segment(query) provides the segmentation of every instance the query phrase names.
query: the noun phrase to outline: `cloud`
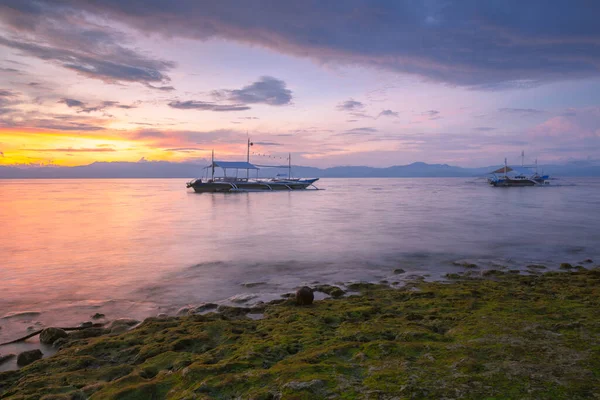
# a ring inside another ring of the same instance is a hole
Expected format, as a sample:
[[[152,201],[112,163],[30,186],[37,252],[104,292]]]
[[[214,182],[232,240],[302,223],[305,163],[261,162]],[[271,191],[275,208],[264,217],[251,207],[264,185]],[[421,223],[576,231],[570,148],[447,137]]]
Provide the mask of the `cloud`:
[[[156,130],[138,130],[136,131],[130,132],[129,135],[132,139],[136,139],[157,138],[164,138],[168,136],[164,133],[164,132]]]
[[[388,109],[380,112],[377,118],[381,117],[382,116],[386,116],[398,118],[399,117],[399,113]]]
[[[349,135],[370,135],[373,133],[377,132],[377,129],[370,127],[362,127],[360,128],[354,128],[341,133],[337,134],[338,136]]]
[[[350,99],[340,103],[335,107],[339,110],[342,111],[358,111],[363,110],[365,106],[362,102],[354,100],[355,99]]]
[[[202,40],[220,38],[268,48],[278,52],[329,64],[364,65],[418,75],[430,80],[487,90],[496,90],[560,80],[598,77],[600,60],[600,26],[597,22],[600,2],[577,0],[573,2],[550,2],[546,0],[471,1],[434,0],[421,2],[384,0],[375,3],[364,0],[350,0],[333,4],[314,2],[273,2],[266,0],[244,3],[228,0],[211,3],[188,1],[178,2],[176,6],[161,0],[133,1],[109,0],[94,2],[40,0],[36,2],[14,2],[12,9],[2,10],[5,20],[14,25],[35,26],[32,22],[50,20],[55,22],[80,13],[123,24],[145,33]]]
[[[150,87],[161,89],[150,84],[163,84],[171,80],[166,73],[176,65],[172,62],[153,58],[123,45],[128,42],[128,37],[114,28],[98,24],[99,17],[63,3],[58,3],[41,1],[25,3],[10,2],[0,5],[0,23],[6,35],[0,36],[0,45],[16,50],[22,55],[33,57],[55,64],[84,76],[110,83],[138,82]]]
[[[290,104],[292,97],[292,91],[286,88],[286,82],[269,76],[263,76],[257,81],[240,89],[232,90],[219,90],[213,92],[213,96],[219,99],[224,99],[233,103],[250,104],[255,104],[259,103],[278,106]]]
[[[0,153],[0,157],[4,157],[4,154],[1,150]]]
[[[523,116],[540,114],[544,112],[543,111],[535,109],[527,108],[500,108],[499,111],[505,113],[522,115]]]
[[[234,111],[242,111],[249,110],[252,108],[243,104],[222,105],[214,103],[201,101],[187,100],[189,101],[173,101],[167,104],[171,107],[178,109],[189,110],[191,109],[205,111],[227,112]]]
[[[126,109],[137,108],[133,105],[122,105],[116,101],[102,101],[99,105],[93,106],[89,106],[85,103],[79,100],[68,98],[63,98],[57,102],[65,104],[70,108],[78,108],[78,113],[82,112],[87,113],[99,111],[102,111],[108,108],[117,108]]]
[[[70,153],[79,152],[115,152],[116,150],[112,148],[101,147],[99,148],[74,148],[68,147],[70,148],[55,148],[33,149],[29,148],[25,149],[20,149],[22,150],[38,152],[66,152]]]
[[[247,104],[257,104],[261,103],[276,106],[290,104],[292,98],[292,94],[291,90],[287,89],[284,81],[267,76],[263,76],[257,81],[240,89],[231,90],[225,89],[211,91],[212,97],[222,103],[209,102],[197,100],[179,101],[171,101],[168,105],[173,108],[186,110],[191,109],[205,111],[225,112],[250,110],[252,108]],[[244,117],[247,119],[258,119],[255,117]]]
[[[281,146],[282,144],[274,142],[252,142],[256,145],[265,146]]]
[[[430,111],[423,112],[421,115],[428,117],[429,120],[434,120],[442,118],[440,115],[440,111],[436,110],[428,110]]]
[[[489,127],[476,127],[472,129],[478,131],[482,132],[486,132],[495,130],[497,128]]]
[[[186,147],[184,148],[176,148],[164,149],[164,151],[171,152],[181,152],[188,153],[200,151],[204,151],[206,149],[190,147]]]

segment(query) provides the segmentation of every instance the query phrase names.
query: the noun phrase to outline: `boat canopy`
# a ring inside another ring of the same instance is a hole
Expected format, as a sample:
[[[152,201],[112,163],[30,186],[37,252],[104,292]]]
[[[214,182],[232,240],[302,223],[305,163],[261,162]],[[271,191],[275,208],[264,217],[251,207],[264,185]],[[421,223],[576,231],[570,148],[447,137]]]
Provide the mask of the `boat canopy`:
[[[288,169],[289,167],[289,165],[257,165],[257,167],[270,168],[283,168]]]
[[[494,174],[501,173],[510,172],[514,171],[514,169],[510,167],[503,167],[501,168],[496,170],[490,173]]]
[[[214,167],[219,167],[225,169],[252,169],[257,170],[260,169],[256,166],[248,162],[244,162],[218,161],[214,161],[213,164]]]

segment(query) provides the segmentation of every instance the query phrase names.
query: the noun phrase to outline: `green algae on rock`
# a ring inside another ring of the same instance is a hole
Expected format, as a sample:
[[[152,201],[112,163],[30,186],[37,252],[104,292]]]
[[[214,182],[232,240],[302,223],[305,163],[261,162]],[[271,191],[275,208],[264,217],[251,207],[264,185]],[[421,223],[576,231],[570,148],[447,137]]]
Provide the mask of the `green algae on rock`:
[[[119,335],[70,341],[57,354],[20,369],[0,374],[0,397],[8,399],[86,399],[233,399],[316,399],[325,398],[358,399],[425,398],[498,399],[593,399],[600,381],[600,269],[565,272],[550,272],[539,275],[494,274],[492,279],[458,278],[452,283],[419,282],[408,288],[394,289],[381,285],[360,284],[352,288],[361,292],[343,298],[318,301],[308,307],[298,307],[291,301],[263,306],[265,318],[258,320],[247,319],[244,313],[225,315],[213,313],[175,318],[150,318],[135,329]]]

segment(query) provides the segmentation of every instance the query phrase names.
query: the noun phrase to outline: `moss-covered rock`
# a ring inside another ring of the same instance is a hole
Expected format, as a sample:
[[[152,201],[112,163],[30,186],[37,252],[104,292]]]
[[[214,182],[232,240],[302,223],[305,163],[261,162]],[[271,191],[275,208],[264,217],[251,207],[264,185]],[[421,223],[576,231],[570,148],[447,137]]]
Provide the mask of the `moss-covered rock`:
[[[317,301],[310,307],[299,307],[292,301],[264,306],[264,318],[259,320],[246,319],[246,310],[231,315],[214,313],[173,318],[150,318],[133,330],[117,335],[78,339],[52,356],[15,371],[0,373],[0,398],[13,399],[84,399],[233,399],[417,398],[506,399],[593,399],[600,383],[600,269],[536,275],[494,274],[493,280],[464,278],[451,283],[419,282],[400,290],[380,285],[354,286],[361,293],[342,298]]]
[[[340,288],[336,286],[329,285],[323,284],[325,285],[319,285],[314,288],[315,291],[321,292],[329,295],[334,298],[338,298],[343,296],[346,292]]]

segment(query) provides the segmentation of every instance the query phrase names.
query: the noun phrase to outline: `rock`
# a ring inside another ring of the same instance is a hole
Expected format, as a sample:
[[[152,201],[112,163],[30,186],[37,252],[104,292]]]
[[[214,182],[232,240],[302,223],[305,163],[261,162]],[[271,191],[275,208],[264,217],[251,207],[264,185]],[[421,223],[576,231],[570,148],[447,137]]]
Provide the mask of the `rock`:
[[[51,345],[58,339],[65,338],[69,335],[63,330],[58,328],[50,327],[44,329],[40,334],[40,342],[43,344],[47,344]]]
[[[309,305],[313,303],[314,299],[314,295],[313,290],[309,287],[305,286],[297,290],[296,295],[296,303],[299,305]]]
[[[164,313],[159,313],[157,316],[157,318],[161,319],[165,319],[168,318],[168,314]]]
[[[287,301],[286,299],[275,299],[268,302],[269,305],[274,305],[281,304]]]
[[[396,274],[402,274],[406,272],[404,269],[400,268],[396,269],[394,269],[393,273]]]
[[[42,313],[41,312],[35,311],[23,311],[19,312],[11,312],[1,317],[0,319],[7,319],[23,317],[33,317],[38,316]]]
[[[496,276],[503,275],[506,273],[504,272],[499,270],[493,269],[489,269],[491,270],[486,270],[481,274],[484,276]]]
[[[88,321],[81,323],[79,326],[79,327],[84,328],[90,328],[94,326],[93,322],[89,321]]]
[[[452,265],[461,266],[467,268],[474,269],[479,267],[475,264],[468,261],[456,261],[452,263],[454,264]]]
[[[0,355],[0,365],[8,361],[16,356],[15,354],[8,354],[4,355]]]
[[[88,328],[71,332],[68,337],[69,340],[74,340],[83,339],[87,338],[100,336],[107,333],[111,332],[111,330],[105,329],[101,327],[91,327],[93,328]],[[124,329],[124,331],[126,330],[128,329]]]
[[[52,346],[57,349],[59,349],[64,345],[70,341],[66,338],[60,338],[55,341]]]
[[[183,307],[179,309],[176,314],[178,316],[182,316],[189,315],[191,310],[191,308],[187,307]]]
[[[242,283],[241,286],[249,288],[252,288],[257,286],[264,285],[267,283],[265,282],[248,282],[246,283]]]
[[[237,318],[242,317],[251,312],[252,310],[251,308],[243,307],[238,307],[223,305],[222,305],[218,307],[217,311],[228,318],[232,318],[233,319]]]
[[[218,308],[218,304],[212,303],[204,303],[199,305],[194,309],[194,310],[195,313],[199,313],[214,309]]]
[[[537,264],[530,264],[532,265],[528,265],[527,268],[532,269],[546,269],[546,266]]]
[[[117,334],[122,333],[128,330],[132,327],[140,323],[138,320],[125,318],[123,318],[112,321],[108,328],[111,334]]]
[[[258,297],[258,295],[254,294],[238,294],[229,298],[230,301],[234,303],[244,303],[249,301]]]
[[[90,317],[95,320],[105,318],[105,314],[99,313],[96,313]]]
[[[26,351],[19,354],[17,358],[17,365],[21,367],[28,365],[32,363],[37,360],[41,359],[43,357],[43,353],[39,349],[35,349],[35,350]]]
[[[340,288],[336,286],[328,285],[320,285],[315,287],[315,291],[317,291],[325,293],[333,297],[334,298],[338,298],[344,295],[346,292]]]
[[[560,265],[560,269],[563,269],[568,270],[573,268],[573,266],[569,263],[561,263]]]

